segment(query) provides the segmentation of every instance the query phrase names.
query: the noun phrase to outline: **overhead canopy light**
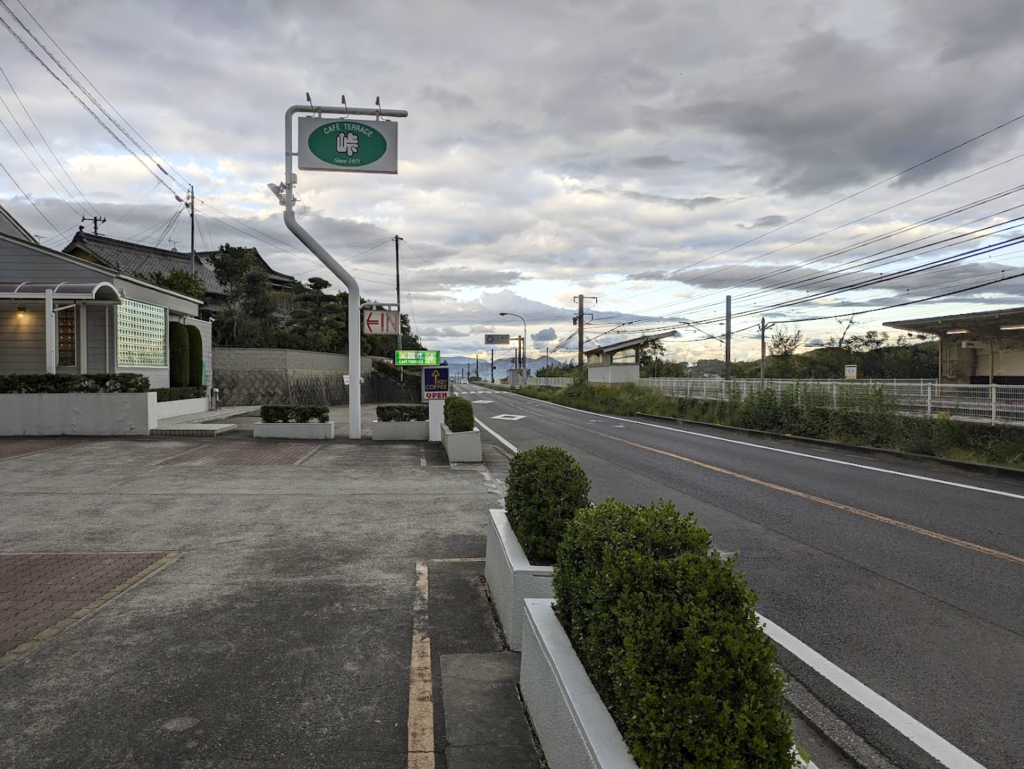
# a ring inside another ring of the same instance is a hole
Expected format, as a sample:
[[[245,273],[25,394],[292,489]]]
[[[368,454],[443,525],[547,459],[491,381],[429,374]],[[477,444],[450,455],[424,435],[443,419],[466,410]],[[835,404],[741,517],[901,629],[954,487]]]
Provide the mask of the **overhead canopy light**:
[[[948,335],[952,335],[965,334],[969,333],[969,329],[952,329],[945,332]]]
[[[1001,326],[999,330],[1005,331],[1009,331],[1024,330],[1024,324],[1019,324],[1021,325]]]

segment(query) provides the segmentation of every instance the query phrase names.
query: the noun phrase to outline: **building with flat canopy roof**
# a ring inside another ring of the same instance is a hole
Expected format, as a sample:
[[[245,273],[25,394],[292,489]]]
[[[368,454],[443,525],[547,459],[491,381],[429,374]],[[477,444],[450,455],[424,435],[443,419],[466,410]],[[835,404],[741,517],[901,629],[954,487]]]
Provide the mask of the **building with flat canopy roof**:
[[[939,384],[975,384],[1024,385],[1024,307],[1005,309],[885,323],[887,327],[917,333],[937,336],[939,341]]]
[[[597,385],[619,385],[640,382],[640,350],[649,342],[677,336],[679,332],[669,331],[644,336],[598,347],[585,351],[587,362],[589,383]]]

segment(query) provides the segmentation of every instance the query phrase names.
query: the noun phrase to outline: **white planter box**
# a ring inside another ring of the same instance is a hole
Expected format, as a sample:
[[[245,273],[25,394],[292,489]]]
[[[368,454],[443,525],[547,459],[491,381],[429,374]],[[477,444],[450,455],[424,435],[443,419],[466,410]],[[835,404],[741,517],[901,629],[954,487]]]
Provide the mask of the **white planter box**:
[[[617,727],[593,686],[553,610],[554,600],[526,599],[525,606],[520,681],[522,696],[549,766],[554,769],[636,769],[636,763],[630,755]]]
[[[150,435],[150,429],[156,427],[156,392],[140,393],[74,393],[52,394],[0,394],[0,435],[10,436],[75,435],[99,436],[114,435]]]
[[[335,435],[334,422],[307,422],[303,423],[287,422],[268,423],[264,422],[258,422],[253,425],[253,437],[258,438],[316,440],[333,440]]]
[[[510,647],[514,651],[521,650],[524,600],[532,598],[551,599],[553,567],[532,565],[528,560],[509,523],[505,510],[491,510],[489,514],[486,551],[485,576],[490,593]]]
[[[205,412],[209,411],[209,404],[207,398],[203,398],[186,399],[156,403],[154,412],[157,420],[168,418]]]
[[[372,439],[386,441],[427,441],[429,437],[429,425],[427,421],[381,422],[376,420],[372,424]]]
[[[442,424],[442,444],[451,463],[475,463],[482,462],[482,455],[481,438],[479,428],[474,427],[472,431],[460,432],[456,433],[451,431],[446,424]]]

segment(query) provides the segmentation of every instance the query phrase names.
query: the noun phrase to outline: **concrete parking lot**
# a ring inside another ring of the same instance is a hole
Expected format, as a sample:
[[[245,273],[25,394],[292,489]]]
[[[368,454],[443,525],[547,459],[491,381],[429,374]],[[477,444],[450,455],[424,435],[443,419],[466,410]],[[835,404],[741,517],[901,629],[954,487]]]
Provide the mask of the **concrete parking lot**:
[[[338,441],[325,444],[225,439],[5,441],[0,448],[3,515],[0,519],[0,561],[24,576],[17,591],[2,597],[10,611],[50,610],[9,641],[0,674],[0,766],[148,766],[401,767],[419,765],[417,751],[428,752],[437,766],[448,766],[438,678],[442,654],[501,653],[502,645],[488,608],[482,580],[486,511],[497,499],[481,467],[450,468],[438,447]],[[417,627],[428,639],[427,685],[412,706]],[[71,582],[79,586],[63,604],[44,596],[44,587]],[[26,633],[42,627],[44,636],[25,646]],[[93,582],[81,581],[85,567],[93,568]],[[429,571],[431,593],[426,602],[424,578]]]

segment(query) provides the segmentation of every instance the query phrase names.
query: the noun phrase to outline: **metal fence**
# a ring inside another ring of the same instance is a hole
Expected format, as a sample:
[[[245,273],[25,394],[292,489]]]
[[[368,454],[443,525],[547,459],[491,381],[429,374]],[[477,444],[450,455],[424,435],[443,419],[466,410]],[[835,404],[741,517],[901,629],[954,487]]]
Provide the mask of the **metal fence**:
[[[1024,386],[939,384],[932,380],[850,380],[708,379],[695,378],[642,378],[639,383],[673,397],[700,399],[724,400],[731,397],[744,398],[755,395],[763,389],[770,389],[779,393],[795,387],[798,397],[812,397],[823,403],[835,406],[855,406],[857,400],[879,390],[894,401],[902,413],[930,417],[947,416],[952,419],[1024,426]]]
[[[530,376],[525,383],[529,386],[548,387],[563,388],[571,386],[576,380],[571,377],[536,377]]]

